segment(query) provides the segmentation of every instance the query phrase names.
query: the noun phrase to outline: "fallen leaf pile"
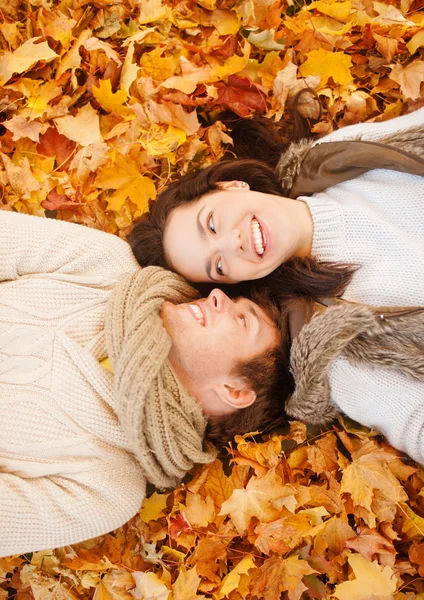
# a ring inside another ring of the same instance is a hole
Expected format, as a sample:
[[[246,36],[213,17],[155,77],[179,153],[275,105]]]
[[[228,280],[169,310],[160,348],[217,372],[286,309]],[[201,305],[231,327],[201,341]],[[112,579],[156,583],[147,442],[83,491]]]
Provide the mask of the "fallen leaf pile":
[[[230,600],[334,598],[340,600],[424,600],[424,471],[410,464],[389,446],[362,428],[338,427],[307,439],[306,426],[292,421],[288,435],[275,434],[260,442],[248,436],[237,436],[236,444],[228,449],[230,462],[217,460],[196,472],[190,481],[168,494],[154,492],[144,503],[138,514],[124,527],[97,539],[70,547],[0,560],[0,597],[26,600],[33,597],[37,600],[88,598],[96,600]]]
[[[0,14],[0,164],[1,206],[33,214],[54,216],[126,236],[134,220],[172,179],[193,168],[217,162],[231,146],[231,139],[219,115],[227,108],[244,117],[259,114],[283,123],[290,121],[289,108],[297,91],[307,87],[317,92],[324,108],[320,117],[316,100],[309,94],[304,96],[298,111],[306,118],[314,118],[314,132],[321,135],[341,126],[372,119],[389,119],[424,104],[424,16],[422,0],[303,0],[111,0],[2,0]]]

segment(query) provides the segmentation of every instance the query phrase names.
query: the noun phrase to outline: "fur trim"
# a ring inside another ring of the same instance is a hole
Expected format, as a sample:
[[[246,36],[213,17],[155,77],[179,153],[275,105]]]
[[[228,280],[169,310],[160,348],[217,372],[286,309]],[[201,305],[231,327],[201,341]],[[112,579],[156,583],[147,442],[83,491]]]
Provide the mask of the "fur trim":
[[[424,382],[424,309],[398,317],[380,319],[373,309],[362,305],[348,304],[327,308],[324,313],[316,314],[309,323],[303,327],[291,350],[291,368],[296,384],[295,391],[285,404],[288,416],[312,424],[325,424],[337,417],[338,411],[330,402],[330,389],[328,379],[328,373],[332,363],[339,355],[344,355],[354,364],[366,363],[400,370],[406,375]]]
[[[298,142],[292,142],[287,149],[281,156],[275,170],[276,175],[281,184],[283,193],[289,197],[293,197],[291,192],[296,180],[301,173],[302,168],[302,164],[311,148],[327,144],[325,138],[316,142],[308,137]],[[405,130],[381,137],[372,141],[381,145],[385,145],[397,150],[417,156],[424,160],[424,123]],[[370,143],[364,135],[356,135],[345,142],[353,141],[358,142],[362,141]]]
[[[288,195],[289,192],[292,187],[294,182],[300,171],[302,163],[308,152],[312,147],[314,143],[314,140],[306,138],[298,142],[291,143],[286,151],[282,155],[275,169],[276,175],[281,184],[283,192]]]

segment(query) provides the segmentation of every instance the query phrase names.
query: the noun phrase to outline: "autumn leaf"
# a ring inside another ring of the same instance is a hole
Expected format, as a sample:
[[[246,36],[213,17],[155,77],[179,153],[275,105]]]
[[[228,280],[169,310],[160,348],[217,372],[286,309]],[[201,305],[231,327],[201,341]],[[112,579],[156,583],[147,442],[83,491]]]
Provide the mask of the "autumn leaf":
[[[116,93],[112,92],[112,88],[110,79],[98,81],[98,86],[94,86],[92,89],[93,95],[105,111],[110,112],[115,112],[121,115],[126,115],[131,114],[131,111],[127,108],[123,106],[123,103],[127,101],[128,97],[127,93],[119,89]]]
[[[139,511],[140,518],[147,523],[150,521],[159,519],[161,517],[165,515],[164,511],[167,505],[167,501],[169,494],[160,494],[155,492],[143,501],[143,504]]]
[[[49,46],[46,41],[38,43],[41,37],[35,37],[28,40],[12,53],[8,52],[4,53],[0,58],[0,85],[5,83],[16,73],[20,74],[28,70],[40,61],[47,63],[59,57]]]
[[[171,592],[159,577],[155,573],[149,572],[136,572],[132,574],[132,576],[135,582],[136,586],[132,593],[133,598],[143,600],[168,600]]]
[[[108,209],[117,211],[121,209],[126,199],[130,198],[133,203],[138,207],[140,215],[147,208],[149,199],[156,199],[156,190],[153,181],[149,178],[141,174],[137,165],[132,161],[118,153],[116,160],[101,168],[96,180],[97,185],[105,190],[115,190],[108,198]]]
[[[265,112],[267,107],[266,102],[266,97],[252,81],[246,77],[241,77],[233,75],[228,78],[228,83],[218,82],[215,86],[218,91],[218,97],[215,101],[214,105],[220,105],[233,111],[241,117],[247,117],[254,110],[261,112]]]
[[[76,142],[83,146],[87,146],[94,143],[98,143],[103,141],[100,129],[99,114],[94,110],[90,104],[87,104],[79,109],[74,116],[70,115],[54,119],[55,124],[59,133],[71,140]]]
[[[420,97],[420,91],[421,85],[424,80],[424,61],[415,61],[404,67],[399,64],[394,65],[389,76],[391,79],[399,83],[402,92],[406,97],[414,100]]]
[[[197,592],[199,586],[200,580],[195,567],[188,570],[182,569],[177,579],[172,587],[173,595],[174,600],[202,600],[206,598],[204,595],[198,595]]]
[[[351,58],[342,52],[331,52],[321,48],[313,51],[306,54],[307,58],[306,62],[301,65],[299,69],[302,76],[306,77],[312,75],[320,74],[320,84],[322,88],[325,85],[330,77],[337,83],[345,88],[352,80],[352,75],[350,71],[352,64]]]
[[[241,574],[247,574],[250,570],[255,568],[255,564],[251,556],[245,556],[223,579],[221,585],[219,589],[215,595],[215,600],[222,600],[230,594],[234,590],[238,589]]]
[[[376,561],[370,562],[365,558],[359,554],[351,554],[348,559],[350,565],[355,576],[354,581],[347,581],[336,586],[335,590],[332,594],[339,600],[366,600],[392,600],[397,587],[397,580],[392,569],[388,566],[380,567]]]
[[[303,576],[315,573],[314,569],[311,568],[306,561],[302,560],[297,556],[291,556],[287,559],[271,558],[266,560],[259,570],[259,573],[252,577],[252,594],[270,600],[279,600],[282,592],[287,590],[289,600],[300,600],[303,593],[307,588],[302,582]]]

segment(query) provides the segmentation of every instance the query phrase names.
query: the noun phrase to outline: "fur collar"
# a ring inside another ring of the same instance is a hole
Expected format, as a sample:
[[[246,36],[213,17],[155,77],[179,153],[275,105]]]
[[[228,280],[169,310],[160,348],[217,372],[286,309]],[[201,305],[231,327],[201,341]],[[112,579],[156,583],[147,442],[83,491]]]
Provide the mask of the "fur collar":
[[[316,313],[308,324],[303,327],[292,345],[290,363],[296,386],[295,391],[286,403],[287,416],[312,424],[325,424],[337,417],[338,411],[330,402],[330,389],[328,379],[328,373],[333,361],[342,355],[346,357],[354,364],[367,363],[400,370],[407,375],[424,382],[424,308],[411,309],[397,316],[382,318],[369,306],[346,303],[328,308],[323,313]]]
[[[364,141],[360,135],[351,140],[336,142],[325,142],[325,138],[317,144],[312,139],[305,139],[298,142],[293,142],[282,155],[275,170],[277,176],[280,182],[284,193],[289,197],[295,198],[301,195],[308,195],[319,192],[338,183],[354,178],[370,170],[380,168],[389,169],[419,175],[424,175],[424,123],[418,126],[389,135],[383,136],[376,142]]]

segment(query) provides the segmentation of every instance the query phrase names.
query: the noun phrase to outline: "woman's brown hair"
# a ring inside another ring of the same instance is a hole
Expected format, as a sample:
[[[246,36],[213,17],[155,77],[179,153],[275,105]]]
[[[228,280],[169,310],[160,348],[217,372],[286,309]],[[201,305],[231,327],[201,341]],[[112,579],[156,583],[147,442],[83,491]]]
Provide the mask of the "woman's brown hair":
[[[246,158],[223,161],[203,169],[189,173],[169,185],[156,201],[150,203],[150,211],[144,214],[136,224],[129,238],[130,245],[137,260],[141,266],[155,265],[170,269],[165,254],[163,244],[163,237],[168,217],[173,210],[188,203],[197,201],[203,195],[219,189],[218,182],[237,180],[247,182],[251,190],[283,196],[279,183],[272,168],[259,160]],[[250,290],[264,288],[277,302],[296,297],[308,297],[314,299],[325,296],[340,296],[354,275],[357,268],[352,265],[342,263],[320,262],[312,257],[292,259],[281,265],[272,273],[263,279],[246,282],[237,290],[237,294],[250,295]],[[203,292],[208,292],[208,286],[196,286]],[[261,135],[265,135],[265,131],[261,128]],[[234,286],[224,286],[226,290]]]

